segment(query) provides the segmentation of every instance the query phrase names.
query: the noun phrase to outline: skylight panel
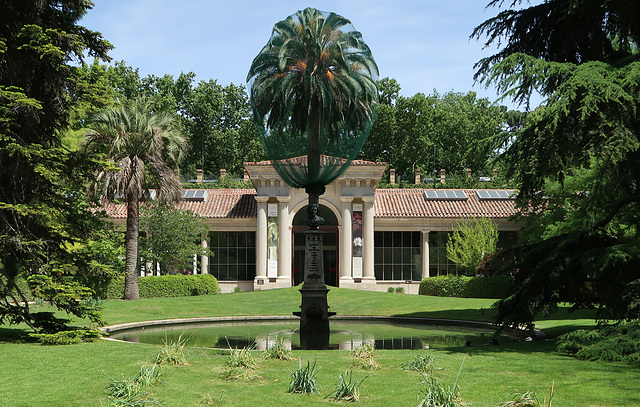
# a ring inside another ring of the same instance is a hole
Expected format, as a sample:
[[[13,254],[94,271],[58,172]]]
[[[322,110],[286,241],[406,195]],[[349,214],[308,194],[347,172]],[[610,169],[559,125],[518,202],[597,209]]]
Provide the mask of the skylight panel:
[[[207,195],[207,191],[205,190],[194,190],[188,189],[190,190],[185,190],[181,191],[181,197],[183,200],[190,201],[204,201]]]
[[[449,190],[434,189],[430,190],[424,190],[425,200],[450,201],[463,201],[469,198],[463,190]]]
[[[479,200],[515,200],[516,196],[516,191],[508,190],[477,190],[476,194]]]

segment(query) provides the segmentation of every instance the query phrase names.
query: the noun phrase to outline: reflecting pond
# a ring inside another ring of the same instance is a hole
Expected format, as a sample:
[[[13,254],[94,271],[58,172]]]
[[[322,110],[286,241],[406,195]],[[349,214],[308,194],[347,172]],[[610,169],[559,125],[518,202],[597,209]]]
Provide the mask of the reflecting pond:
[[[491,342],[494,337],[495,330],[489,327],[448,326],[443,324],[368,320],[332,320],[330,324],[329,349],[351,350],[367,342],[374,341],[376,349],[420,349],[454,347],[461,347],[466,343],[481,345]],[[257,350],[264,350],[277,340],[284,337],[287,345],[291,349],[300,349],[299,320],[270,321],[212,322],[203,323],[153,326],[119,331],[111,334],[112,338],[133,342],[138,342],[161,345],[165,341],[176,341],[180,335],[190,338],[186,346],[220,348],[240,348],[254,344]],[[509,336],[502,336],[499,340],[510,340]]]

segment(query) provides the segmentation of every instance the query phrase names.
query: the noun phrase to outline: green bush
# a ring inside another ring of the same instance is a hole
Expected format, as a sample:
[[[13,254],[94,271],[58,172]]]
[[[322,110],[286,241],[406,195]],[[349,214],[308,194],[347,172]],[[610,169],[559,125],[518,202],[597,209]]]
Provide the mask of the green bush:
[[[141,298],[173,297],[216,294],[220,292],[217,280],[215,277],[209,274],[191,275],[184,275],[179,274],[173,275],[139,277],[139,290]],[[111,299],[118,299],[122,298],[124,290],[124,278],[113,279],[109,286],[107,287],[106,298]]]
[[[635,320],[630,322],[613,325],[603,325],[594,330],[578,330],[570,332],[562,336],[558,340],[557,351],[561,353],[574,355],[578,358],[584,360],[595,361],[620,362],[636,366],[640,366],[640,321]]]
[[[448,297],[473,298],[502,298],[507,293],[511,283],[511,276],[478,277],[456,276],[447,276],[428,277],[422,280],[420,284],[419,293],[421,295]]]

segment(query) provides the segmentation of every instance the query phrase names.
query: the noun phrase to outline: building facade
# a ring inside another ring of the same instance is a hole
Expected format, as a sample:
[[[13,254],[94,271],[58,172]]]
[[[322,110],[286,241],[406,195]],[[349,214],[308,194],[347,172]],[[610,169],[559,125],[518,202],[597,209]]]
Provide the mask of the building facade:
[[[521,226],[508,220],[515,212],[513,190],[433,189],[377,189],[378,184],[386,168],[386,164],[355,160],[341,176],[329,185],[320,199],[319,214],[326,220],[322,226],[325,281],[328,285],[365,290],[386,291],[391,287],[403,287],[406,293],[417,293],[420,279],[430,276],[457,273],[457,267],[446,258],[446,243],[448,235],[459,222],[480,217],[490,218],[497,225],[502,244],[508,244]],[[245,291],[290,287],[302,283],[305,251],[304,238],[307,196],[304,190],[289,187],[278,175],[269,162],[245,163],[245,170],[255,189],[186,189],[178,208],[190,210],[204,217],[210,233],[202,238],[202,245],[210,248],[214,257],[202,256],[193,273],[211,273],[218,279],[222,292],[231,292],[237,287]],[[124,224],[127,215],[124,204],[104,203],[107,214],[114,223]]]

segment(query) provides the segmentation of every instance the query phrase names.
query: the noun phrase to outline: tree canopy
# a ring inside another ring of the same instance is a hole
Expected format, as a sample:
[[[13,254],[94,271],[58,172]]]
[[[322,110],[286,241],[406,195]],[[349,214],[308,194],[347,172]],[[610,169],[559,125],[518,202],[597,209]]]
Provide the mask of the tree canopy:
[[[640,71],[640,56],[638,52],[640,3],[632,0],[597,1],[548,0],[539,5],[520,10],[507,10],[476,28],[474,36],[486,35],[489,43],[503,39],[506,45],[498,53],[479,62],[476,75],[486,84],[496,84],[504,96],[526,104],[531,94],[537,91],[544,99],[544,103],[530,114],[514,142],[505,150],[504,159],[520,186],[519,204],[526,221],[523,244],[507,254],[515,259],[516,283],[508,297],[498,303],[498,321],[507,324],[530,323],[537,313],[554,309],[561,300],[571,302],[575,308],[598,306],[600,318],[619,319],[640,317],[640,238],[638,234],[640,191],[640,122],[638,118]]]
[[[139,202],[151,198],[149,188],[155,188],[156,199],[162,202],[174,202],[180,199],[181,184],[178,176],[174,170],[185,155],[188,145],[186,139],[176,126],[176,121],[173,115],[155,111],[153,105],[147,99],[139,98],[112,107],[97,113],[91,120],[92,131],[88,134],[85,144],[86,151],[102,153],[114,164],[114,168],[100,174],[96,181],[97,186],[104,189],[103,196],[111,200],[117,196],[127,203],[125,284],[124,299],[131,300],[139,300],[138,276]]]
[[[30,311],[27,301],[28,294],[16,284],[29,278],[37,295],[78,316],[92,316],[96,321],[100,317],[83,300],[92,295],[92,291],[79,282],[79,275],[86,275],[91,269],[79,267],[73,248],[100,230],[99,223],[89,210],[90,204],[83,192],[83,182],[99,164],[85,156],[70,152],[61,144],[61,132],[69,126],[71,112],[79,99],[81,84],[79,70],[75,63],[82,60],[84,54],[106,59],[111,45],[97,33],[76,24],[92,6],[91,1],[34,1],[4,2],[0,19],[0,282],[0,322],[25,322],[38,331],[42,326],[42,318]]]

